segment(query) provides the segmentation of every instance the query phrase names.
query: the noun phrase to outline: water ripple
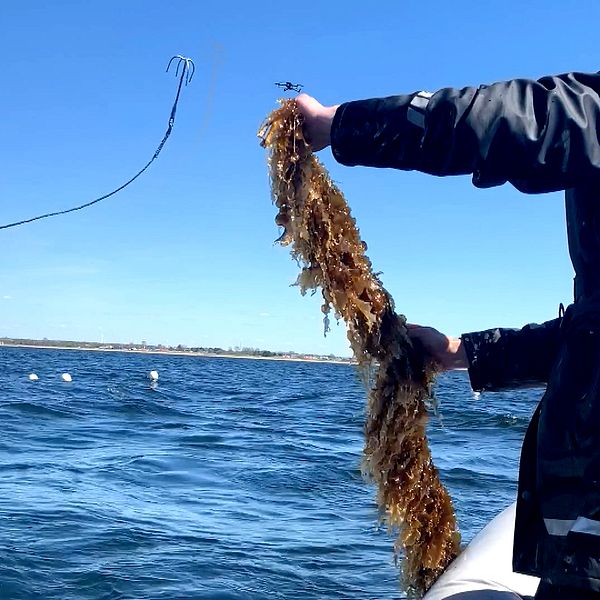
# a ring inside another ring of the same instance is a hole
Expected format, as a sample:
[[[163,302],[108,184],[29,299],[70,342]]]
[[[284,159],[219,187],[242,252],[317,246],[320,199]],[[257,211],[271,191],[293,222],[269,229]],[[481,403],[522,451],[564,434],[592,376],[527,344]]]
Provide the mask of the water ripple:
[[[373,490],[360,475],[365,394],[351,367],[340,365],[0,348],[3,378],[0,406],[3,434],[0,444],[0,598],[8,600],[160,600],[356,599],[400,597],[388,534],[378,527]],[[539,393],[530,391],[517,394],[485,394],[474,400],[464,372],[440,377],[437,391],[443,416],[431,419],[430,436],[435,461],[455,500],[465,540],[514,497],[519,447]],[[160,372],[159,385],[151,388],[145,374],[153,368]],[[60,373],[67,371],[74,376],[71,384],[60,381]],[[38,383],[26,379],[31,370],[40,375]]]

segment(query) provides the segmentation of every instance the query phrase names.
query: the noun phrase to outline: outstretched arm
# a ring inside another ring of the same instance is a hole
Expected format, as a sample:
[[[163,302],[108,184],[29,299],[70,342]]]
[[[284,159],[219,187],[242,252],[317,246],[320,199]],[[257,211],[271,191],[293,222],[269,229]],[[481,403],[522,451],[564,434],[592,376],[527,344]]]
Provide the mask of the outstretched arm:
[[[446,88],[438,91],[423,106],[421,119],[414,119],[414,94],[350,102],[337,107],[321,107],[319,124],[304,107],[310,97],[303,95],[297,99],[305,116],[308,137],[318,136],[320,146],[330,140],[334,157],[343,164],[417,170],[436,175],[472,174],[474,186],[488,187],[509,182],[522,192],[537,193],[569,188],[585,179],[600,178],[600,74],[570,73],[537,81],[522,79],[463,89]]]
[[[519,329],[498,328],[480,332],[464,334],[459,338],[450,338],[432,328],[409,325],[408,329],[411,339],[421,344],[424,348],[436,361],[443,370],[462,368],[468,368],[472,388],[477,391],[489,390],[494,391],[546,384],[559,347],[560,318],[539,325],[531,324]]]
[[[530,324],[520,329],[495,328],[485,331],[463,334],[461,338],[469,365],[469,375],[472,388],[477,391],[489,390],[491,391],[543,385],[547,384],[551,369],[557,357],[559,342],[561,318],[558,318],[541,324]]]

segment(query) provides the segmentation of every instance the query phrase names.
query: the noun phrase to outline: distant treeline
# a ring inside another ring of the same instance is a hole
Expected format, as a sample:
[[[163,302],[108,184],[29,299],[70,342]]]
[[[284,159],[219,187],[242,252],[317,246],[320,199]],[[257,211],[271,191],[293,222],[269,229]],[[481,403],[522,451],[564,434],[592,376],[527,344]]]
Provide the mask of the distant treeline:
[[[160,344],[154,345],[148,344],[144,341],[138,344],[132,342],[128,343],[111,343],[64,340],[53,340],[45,338],[41,340],[4,337],[0,337],[0,345],[42,347],[76,349],[107,350],[162,352],[192,353],[196,354],[217,355],[245,356],[269,358],[289,358],[328,361],[352,362],[353,359],[345,357],[338,357],[332,354],[327,355],[307,354],[297,353],[292,351],[284,352],[276,352],[249,347],[237,347],[225,349],[218,347],[189,347],[184,345],[170,346]]]

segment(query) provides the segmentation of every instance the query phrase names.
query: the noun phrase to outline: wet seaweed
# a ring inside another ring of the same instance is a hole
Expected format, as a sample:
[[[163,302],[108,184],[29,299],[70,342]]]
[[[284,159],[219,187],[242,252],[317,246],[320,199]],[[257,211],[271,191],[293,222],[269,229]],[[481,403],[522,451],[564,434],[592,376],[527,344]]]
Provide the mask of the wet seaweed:
[[[269,115],[259,132],[262,145],[269,151],[269,168],[273,201],[278,209],[276,223],[284,229],[278,242],[290,246],[292,255],[302,269],[296,282],[302,294],[319,289],[323,296],[322,309],[327,329],[330,313],[346,322],[348,339],[368,389],[367,411],[365,429],[364,471],[377,485],[377,502],[382,518],[397,536],[394,547],[397,556],[402,555],[402,585],[410,597],[421,597],[459,552],[460,539],[452,503],[433,463],[426,436],[427,404],[432,400],[432,386],[436,371],[435,364],[408,336],[405,316],[396,314],[393,300],[373,270],[354,218],[343,195],[312,151],[304,136],[301,115],[294,100],[281,100],[281,106]]]

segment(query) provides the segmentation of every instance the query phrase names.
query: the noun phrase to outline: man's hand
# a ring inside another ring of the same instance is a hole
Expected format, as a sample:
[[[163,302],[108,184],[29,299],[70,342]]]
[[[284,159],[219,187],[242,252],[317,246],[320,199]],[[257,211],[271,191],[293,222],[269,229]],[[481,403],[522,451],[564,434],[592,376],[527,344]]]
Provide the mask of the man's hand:
[[[408,332],[411,339],[415,340],[422,345],[426,352],[428,352],[443,370],[449,370],[469,367],[465,351],[460,338],[450,338],[431,327],[425,327],[413,324],[407,324]]]
[[[315,99],[307,94],[303,93],[295,98],[300,111],[304,118],[304,133],[314,152],[321,150],[330,145],[331,141],[331,127],[335,113],[339,105],[331,106],[324,106]]]

